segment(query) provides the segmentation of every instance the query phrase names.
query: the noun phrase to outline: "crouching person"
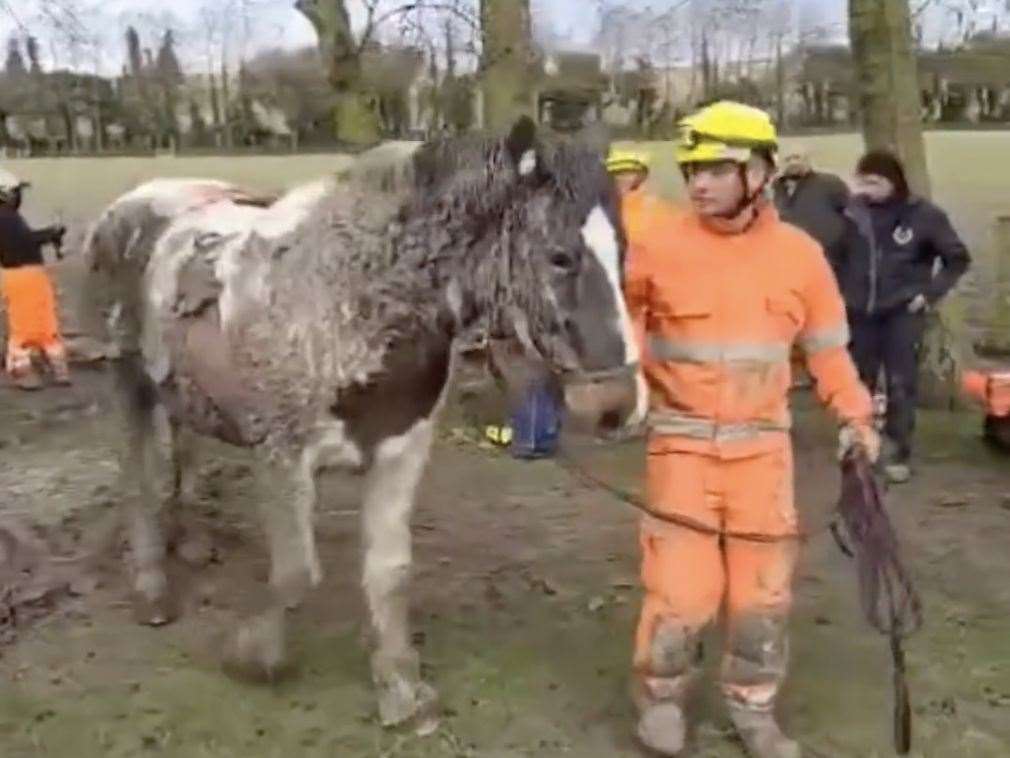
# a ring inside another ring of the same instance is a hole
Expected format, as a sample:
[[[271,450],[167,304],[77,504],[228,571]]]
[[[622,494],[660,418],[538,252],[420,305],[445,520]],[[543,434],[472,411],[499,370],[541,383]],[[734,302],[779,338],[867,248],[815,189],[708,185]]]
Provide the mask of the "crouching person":
[[[40,351],[49,363],[56,383],[65,385],[70,383],[66,351],[59,331],[53,283],[46,269],[42,249],[45,244],[61,245],[66,229],[60,225],[34,230],[29,227],[20,213],[23,188],[28,185],[9,173],[0,170],[0,280],[7,313],[8,338],[6,356],[6,371],[18,388],[29,390],[41,388],[42,383],[33,363],[33,351]]]

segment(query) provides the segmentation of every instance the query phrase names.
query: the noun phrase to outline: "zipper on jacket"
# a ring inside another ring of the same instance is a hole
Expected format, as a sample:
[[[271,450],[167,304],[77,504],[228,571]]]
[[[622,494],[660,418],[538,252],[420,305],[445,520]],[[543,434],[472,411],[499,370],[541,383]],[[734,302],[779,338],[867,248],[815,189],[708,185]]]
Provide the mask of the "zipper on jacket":
[[[876,306],[878,283],[878,265],[879,249],[875,237],[871,231],[870,268],[870,288],[867,306],[867,314],[871,316]]]

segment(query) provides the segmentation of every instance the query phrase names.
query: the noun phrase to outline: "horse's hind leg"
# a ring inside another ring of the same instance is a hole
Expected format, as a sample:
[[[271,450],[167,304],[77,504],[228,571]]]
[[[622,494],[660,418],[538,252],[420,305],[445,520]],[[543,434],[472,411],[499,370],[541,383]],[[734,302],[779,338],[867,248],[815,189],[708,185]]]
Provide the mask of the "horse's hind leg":
[[[159,406],[155,387],[144,371],[139,356],[127,356],[116,364],[116,382],[126,429],[122,437],[124,447],[121,459],[122,474],[127,485],[127,523],[133,564],[134,611],[139,622],[154,625],[165,624],[172,620],[175,610],[171,601],[165,569],[165,538],[159,520],[161,501],[157,484],[160,467],[155,419]]]
[[[371,662],[373,680],[376,686],[381,720],[384,725],[398,724],[416,716],[418,729],[422,731],[433,729],[436,723],[434,714],[437,696],[433,689],[421,681],[419,656],[411,643],[408,624],[408,591],[412,557],[410,522],[416,489],[427,461],[432,439],[432,422],[424,419],[405,435],[385,441],[378,446],[367,480],[362,513],[365,546],[363,582],[377,643]]]
[[[172,498],[177,504],[186,505],[192,505],[198,500],[199,467],[198,462],[198,436],[178,423],[171,423],[171,447],[173,486]]]
[[[315,472],[313,466],[298,462],[266,463],[258,467],[257,487],[271,558],[269,590],[259,611],[240,625],[230,648],[226,653],[226,665],[236,673],[254,678],[271,680],[284,666],[286,655],[285,646],[285,611],[301,604],[309,590],[321,581],[321,571],[317,555],[313,527],[313,512],[316,500]]]

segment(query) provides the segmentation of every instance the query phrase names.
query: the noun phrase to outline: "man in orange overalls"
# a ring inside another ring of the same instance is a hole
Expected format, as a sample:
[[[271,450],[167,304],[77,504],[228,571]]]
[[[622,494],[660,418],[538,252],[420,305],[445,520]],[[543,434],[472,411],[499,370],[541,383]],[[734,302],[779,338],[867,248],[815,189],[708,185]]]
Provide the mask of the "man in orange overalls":
[[[645,592],[634,652],[635,698],[640,711],[638,736],[647,747],[667,756],[681,753],[685,739],[684,704],[700,666],[700,635],[723,609],[727,630],[721,680],[733,722],[751,754],[760,758],[796,758],[801,748],[778,728],[772,711],[787,665],[786,623],[791,603],[791,582],[798,550],[788,396],[791,346],[801,345],[820,397],[841,421],[841,450],[859,445],[875,460],[879,448],[870,399],[847,352],[848,334],[844,304],[822,248],[803,232],[780,221],[764,190],[773,173],[777,136],[766,113],[734,102],[719,102],[684,120],[676,155],[688,187],[691,209],[666,226],[651,226],[630,252],[626,282],[626,300],[643,348],[643,368],[652,393],[646,488],[650,508],[677,523],[646,516],[641,528],[642,574]]]

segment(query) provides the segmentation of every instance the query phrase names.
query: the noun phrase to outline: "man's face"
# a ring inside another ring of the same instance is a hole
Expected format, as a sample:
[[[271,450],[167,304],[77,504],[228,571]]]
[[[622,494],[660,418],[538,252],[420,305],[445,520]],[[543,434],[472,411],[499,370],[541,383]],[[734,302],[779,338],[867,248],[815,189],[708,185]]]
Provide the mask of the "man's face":
[[[614,181],[620,195],[624,195],[635,191],[643,184],[647,176],[646,172],[642,171],[626,171],[614,174]]]
[[[868,202],[875,204],[884,203],[893,197],[896,188],[889,179],[875,174],[856,174],[854,182],[853,193],[865,197]]]
[[[785,154],[783,161],[783,175],[795,178],[804,176],[812,171],[812,162],[809,153],[801,149],[796,149]]]
[[[757,159],[747,164],[745,171],[747,178],[747,190],[742,180],[740,163],[730,161],[692,164],[687,167],[687,181],[688,193],[694,210],[702,217],[723,218],[733,215],[743,202],[746,191],[753,192],[767,180],[769,168],[763,160]]]

